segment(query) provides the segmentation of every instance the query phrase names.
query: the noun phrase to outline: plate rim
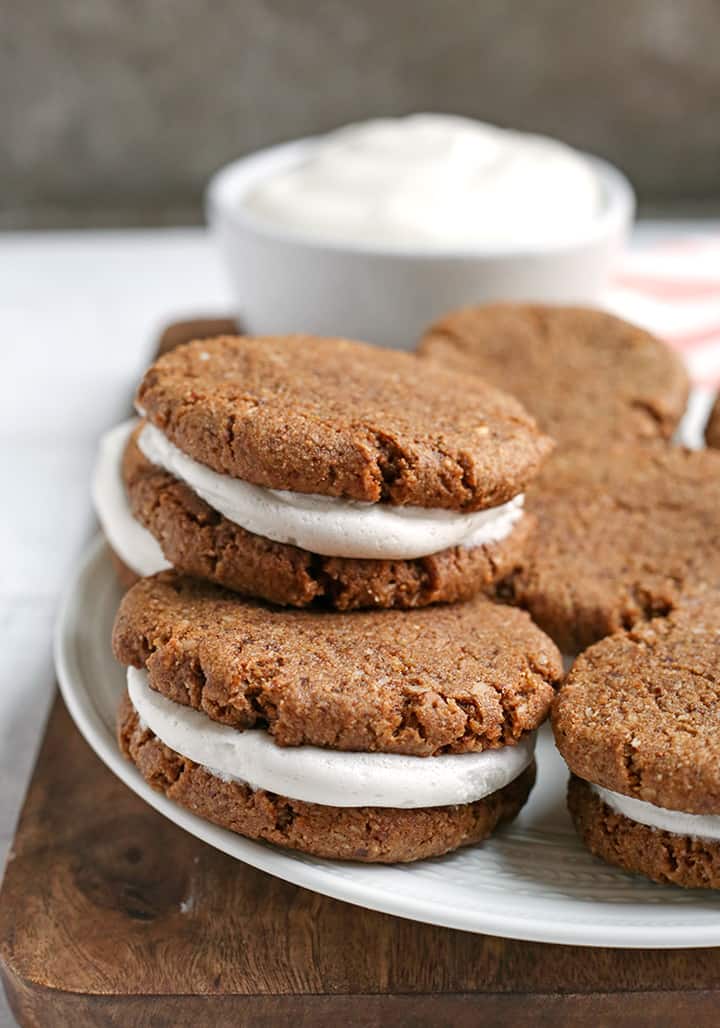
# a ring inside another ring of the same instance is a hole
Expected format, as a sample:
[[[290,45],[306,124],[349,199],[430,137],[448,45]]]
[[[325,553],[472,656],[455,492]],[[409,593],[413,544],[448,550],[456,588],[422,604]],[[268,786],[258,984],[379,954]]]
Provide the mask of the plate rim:
[[[402,894],[353,880],[350,874],[339,877],[324,870],[323,864],[332,866],[342,863],[314,858],[311,865],[301,855],[234,834],[199,817],[152,789],[134,766],[123,757],[112,735],[108,740],[108,729],[93,705],[90,694],[77,668],[73,650],[75,640],[72,629],[75,610],[81,605],[82,584],[103,561],[105,574],[114,575],[103,534],[98,533],[84,550],[63,590],[53,635],[53,654],[60,691],[74,724],[95,754],[115,776],[159,813],[200,840],[253,867],[302,888],[367,909],[441,927],[522,941],[589,947],[665,949],[693,949],[720,945],[720,924],[703,927],[648,925],[592,923],[592,901],[588,901],[588,921],[548,919],[541,926],[539,921],[505,914],[436,903],[414,896],[403,900]],[[223,844],[223,833],[231,838],[232,850]],[[352,868],[352,863],[342,862],[343,869]],[[547,903],[557,902],[549,895]]]

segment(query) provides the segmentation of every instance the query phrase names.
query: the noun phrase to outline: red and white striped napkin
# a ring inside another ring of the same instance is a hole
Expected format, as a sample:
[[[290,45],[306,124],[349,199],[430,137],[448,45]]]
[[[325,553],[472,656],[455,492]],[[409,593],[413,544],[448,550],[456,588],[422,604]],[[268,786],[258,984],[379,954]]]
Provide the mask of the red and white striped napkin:
[[[720,236],[678,238],[628,251],[605,299],[605,305],[616,314],[647,329],[662,338],[683,355],[694,385],[708,388],[720,386]]]

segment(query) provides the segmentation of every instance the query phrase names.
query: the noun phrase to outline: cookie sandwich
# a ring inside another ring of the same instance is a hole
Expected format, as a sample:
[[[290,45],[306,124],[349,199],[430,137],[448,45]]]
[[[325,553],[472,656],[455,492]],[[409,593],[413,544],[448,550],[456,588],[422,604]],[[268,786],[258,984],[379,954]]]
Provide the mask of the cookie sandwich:
[[[480,596],[465,604],[408,611],[278,611],[215,586],[169,571],[139,582],[125,594],[114,626],[113,652],[128,669],[128,691],[117,717],[120,748],[152,786],[196,814],[236,833],[319,856],[370,862],[410,861],[441,854],[480,841],[522,808],[534,781],[533,734],[546,717],[562,670],[558,650],[523,611],[499,606]]]
[[[599,454],[566,450],[555,454],[527,495],[527,506],[538,518],[538,529],[524,566],[504,584],[509,597],[530,611],[534,619],[558,644],[565,653],[576,653],[604,636],[673,610],[686,594],[699,586],[720,587],[720,453],[711,450],[691,451],[678,447],[614,446]]]
[[[512,304],[493,304],[465,309],[448,314],[429,329],[417,349],[422,357],[466,373],[474,373],[515,396],[560,445],[601,451],[611,442],[645,443],[671,438],[685,410],[690,383],[681,359],[660,340],[645,331],[603,311],[570,307]]]
[[[597,643],[578,658],[555,699],[552,720],[557,745],[572,772],[567,799],[572,817],[583,843],[597,856],[614,865],[646,876],[657,882],[693,888],[720,888],[720,598],[717,593],[700,593],[663,619],[656,619]]]
[[[316,604],[331,608],[412,607],[464,599],[490,587],[517,567],[531,534],[532,520],[523,513],[523,493],[553,445],[517,401],[475,378],[433,367],[411,355],[344,340],[297,336],[263,338],[225,337],[190,343],[160,358],[147,372],[136,395],[142,422],[107,442],[97,476],[122,482],[121,494],[97,487],[96,505],[113,549],[126,567],[146,575],[169,564],[183,572],[274,603],[300,607]],[[142,557],[132,521],[144,528]],[[147,533],[155,541],[153,565]]]

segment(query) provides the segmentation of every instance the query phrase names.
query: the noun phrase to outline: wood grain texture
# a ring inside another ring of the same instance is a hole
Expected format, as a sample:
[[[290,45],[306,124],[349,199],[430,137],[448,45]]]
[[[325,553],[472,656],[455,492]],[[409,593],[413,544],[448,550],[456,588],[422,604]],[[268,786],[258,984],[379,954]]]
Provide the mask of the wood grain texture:
[[[720,996],[720,950],[624,951],[529,944],[435,928],[352,907],[287,884],[241,864],[192,837],[148,807],[102,765],[79,736],[59,699],[54,707],[20,822],[0,898],[0,962],[10,1001],[21,1025],[239,1025],[421,1024],[500,1024],[533,1025],[606,1023],[616,1025],[712,1023]]]

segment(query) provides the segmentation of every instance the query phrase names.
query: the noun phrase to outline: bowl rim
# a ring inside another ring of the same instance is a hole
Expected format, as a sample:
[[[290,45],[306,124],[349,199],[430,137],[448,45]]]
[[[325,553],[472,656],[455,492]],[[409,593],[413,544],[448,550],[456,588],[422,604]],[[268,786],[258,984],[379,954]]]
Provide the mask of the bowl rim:
[[[545,242],[528,243],[524,245],[496,243],[464,247],[418,247],[314,238],[296,230],[288,230],[252,214],[238,200],[249,186],[267,176],[270,171],[292,166],[310,152],[324,137],[313,135],[259,149],[223,165],[212,174],[205,187],[204,200],[206,219],[211,228],[221,221],[257,240],[327,254],[410,261],[454,260],[458,262],[492,258],[505,259],[532,257],[570,252],[601,244],[631,224],[636,208],[635,192],[628,178],[619,168],[602,158],[581,150],[575,150],[592,165],[602,184],[606,198],[604,208],[592,222],[576,234]]]

